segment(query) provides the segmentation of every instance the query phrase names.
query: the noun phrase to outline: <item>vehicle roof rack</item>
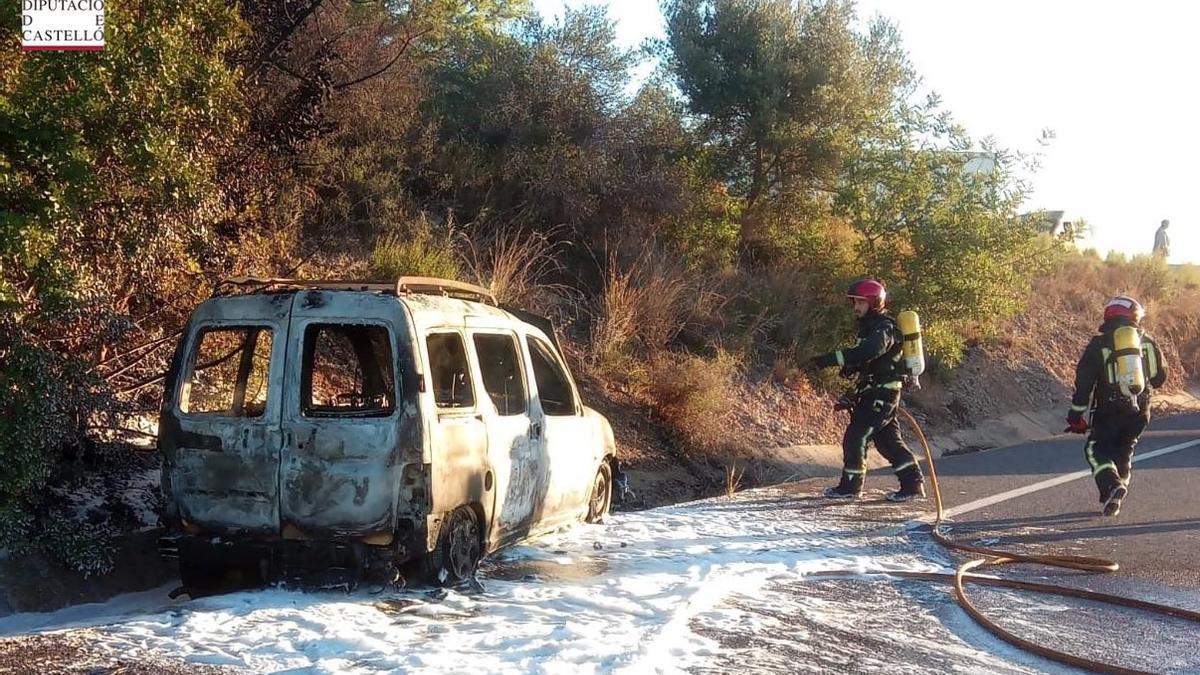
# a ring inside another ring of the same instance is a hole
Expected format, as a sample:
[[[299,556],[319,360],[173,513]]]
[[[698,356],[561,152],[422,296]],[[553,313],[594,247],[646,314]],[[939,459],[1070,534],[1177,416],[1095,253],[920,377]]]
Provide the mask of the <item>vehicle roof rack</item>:
[[[495,295],[490,291],[480,286],[458,281],[431,277],[411,276],[399,277],[395,287],[397,294],[405,293],[438,294],[497,305]]]
[[[278,291],[313,289],[381,292],[395,294],[420,294],[441,295],[497,305],[496,298],[492,292],[480,286],[458,281],[431,277],[403,276],[394,283],[374,282],[351,280],[307,280],[286,278],[234,277],[225,279],[218,283],[213,292],[213,296],[259,293]]]

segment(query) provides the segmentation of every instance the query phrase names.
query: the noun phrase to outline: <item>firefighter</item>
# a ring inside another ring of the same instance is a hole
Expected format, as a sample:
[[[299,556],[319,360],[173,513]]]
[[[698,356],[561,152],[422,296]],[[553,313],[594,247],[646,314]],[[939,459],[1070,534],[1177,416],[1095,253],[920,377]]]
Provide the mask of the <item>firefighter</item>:
[[[813,357],[807,365],[811,368],[841,367],[840,374],[847,379],[856,378],[856,389],[840,400],[834,410],[850,410],[850,422],[843,439],[843,469],[839,483],[823,492],[829,498],[855,498],[861,494],[865,470],[867,443],[873,441],[880,454],[890,462],[900,482],[900,489],[887,494],[887,500],[901,502],[925,496],[922,473],[913,454],[902,439],[896,418],[905,374],[903,355],[903,336],[896,322],[886,311],[886,289],[879,280],[865,278],[850,285],[848,292],[858,324],[858,341],[853,347]]]
[[[1109,300],[1104,309],[1104,321],[1096,335],[1092,337],[1077,365],[1074,391],[1067,419],[1067,431],[1080,434],[1089,432],[1089,423],[1084,414],[1091,410],[1090,432],[1085,445],[1085,456],[1092,470],[1104,516],[1114,516],[1119,513],[1122,501],[1128,493],[1134,447],[1150,420],[1152,390],[1162,386],[1167,376],[1166,366],[1158,344],[1139,327],[1145,313],[1144,308],[1134,298],[1117,296]]]

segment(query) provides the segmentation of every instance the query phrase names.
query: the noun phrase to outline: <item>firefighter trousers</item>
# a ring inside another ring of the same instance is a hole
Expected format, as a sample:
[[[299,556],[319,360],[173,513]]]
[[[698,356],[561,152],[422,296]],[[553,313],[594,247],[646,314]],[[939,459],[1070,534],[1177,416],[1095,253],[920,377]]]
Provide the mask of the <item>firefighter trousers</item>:
[[[850,423],[843,437],[843,471],[846,476],[860,480],[866,471],[867,444],[872,441],[880,454],[889,461],[902,486],[915,484],[921,481],[922,474],[915,457],[902,438],[896,416],[896,412],[900,402],[900,390],[874,387],[860,392],[851,413]]]
[[[1120,484],[1128,487],[1131,476],[1132,460],[1135,447],[1141,434],[1146,428],[1150,420],[1149,405],[1145,411],[1114,411],[1099,407],[1093,417],[1091,430],[1085,445],[1085,457],[1091,469],[1103,503],[1111,490]]]

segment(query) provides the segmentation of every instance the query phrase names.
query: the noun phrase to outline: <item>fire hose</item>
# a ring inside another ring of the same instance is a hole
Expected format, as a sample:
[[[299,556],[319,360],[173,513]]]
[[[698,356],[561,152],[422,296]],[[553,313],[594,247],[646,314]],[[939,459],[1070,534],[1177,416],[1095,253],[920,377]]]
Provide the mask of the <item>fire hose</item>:
[[[959,565],[953,574],[930,572],[889,572],[887,575],[953,584],[956,600],[973,620],[1003,640],[1026,651],[1060,663],[1096,672],[1125,675],[1130,674],[1142,675],[1147,672],[1098,661],[1057,650],[1025,639],[996,624],[972,603],[966,592],[966,584],[979,584],[1081,599],[1144,611],[1200,624],[1200,613],[1176,607],[1115,595],[1064,586],[976,575],[970,572],[984,568],[1024,563],[1095,573],[1114,572],[1120,568],[1116,562],[1094,557],[1067,555],[1035,555],[971,545],[954,541],[941,532],[944,519],[944,509],[932,453],[920,425],[906,410],[900,407],[899,412],[913,429],[923,448],[927,461],[937,514],[931,526],[932,537],[940,544],[950,550],[974,554],[981,557],[969,560]]]

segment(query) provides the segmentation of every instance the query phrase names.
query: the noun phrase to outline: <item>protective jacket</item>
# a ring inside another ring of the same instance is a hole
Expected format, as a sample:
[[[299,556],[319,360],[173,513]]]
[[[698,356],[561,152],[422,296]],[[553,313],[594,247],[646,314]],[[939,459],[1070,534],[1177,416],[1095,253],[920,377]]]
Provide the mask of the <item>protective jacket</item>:
[[[1142,365],[1147,385],[1137,398],[1137,411],[1133,410],[1118,388],[1114,358],[1114,332],[1122,326],[1133,325],[1128,318],[1113,318],[1102,324],[1097,334],[1091,339],[1077,365],[1074,392],[1069,416],[1073,419],[1081,418],[1092,405],[1103,412],[1108,410],[1149,413],[1149,404],[1153,389],[1161,387],[1165,382],[1167,374],[1166,365],[1157,343],[1147,334],[1139,329],[1142,347]]]
[[[858,320],[858,339],[854,347],[820,355],[815,360],[819,367],[841,366],[843,374],[857,374],[859,390],[874,387],[883,387],[899,389],[904,374],[903,351],[903,336],[894,318],[885,312],[872,310]]]

